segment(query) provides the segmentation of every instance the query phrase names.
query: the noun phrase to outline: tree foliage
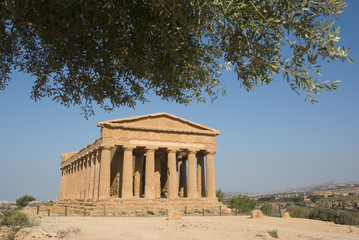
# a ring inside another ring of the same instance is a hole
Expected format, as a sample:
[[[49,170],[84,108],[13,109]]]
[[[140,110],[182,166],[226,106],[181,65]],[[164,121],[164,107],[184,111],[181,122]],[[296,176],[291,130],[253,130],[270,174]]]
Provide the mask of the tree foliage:
[[[245,195],[238,195],[232,197],[229,202],[230,208],[234,208],[238,209],[243,212],[247,212],[256,208],[257,202],[254,200]]]
[[[226,204],[225,200],[225,196],[221,189],[217,189],[219,190],[216,190],[216,196],[218,199],[218,201],[224,203],[222,204]]]
[[[359,224],[359,220],[357,219],[349,213],[344,211],[337,211],[327,208],[320,207],[316,207],[316,208],[311,209],[309,217],[311,219],[316,219],[324,221],[332,221],[336,223],[336,224],[355,225]]]
[[[314,203],[315,203],[325,198],[325,196],[323,195],[312,195],[312,194],[308,196],[309,199]]]
[[[264,214],[269,215],[273,212],[273,208],[272,204],[266,203],[262,205],[260,209]]]
[[[313,96],[324,90],[332,90],[337,88],[337,82],[317,82],[316,77],[320,72],[321,62],[350,59],[347,55],[348,50],[337,45],[339,39],[339,27],[334,27],[334,21],[347,5],[340,0],[320,0],[316,1],[300,0],[230,0],[200,0],[180,1],[151,0],[119,1],[69,0],[65,1],[25,0],[5,0],[0,2],[0,89],[4,90],[9,81],[13,69],[28,73],[35,79],[30,97],[36,101],[46,96],[66,106],[80,105],[85,116],[93,114],[93,105],[98,104],[107,111],[120,106],[134,107],[137,102],[146,102],[148,94],[155,94],[164,100],[187,104],[194,100],[201,101],[214,100],[219,93],[226,93],[221,80],[221,71],[232,67],[242,87],[249,91],[254,89],[259,84],[268,84],[281,75],[294,91],[305,93],[307,99],[314,102]]]
[[[260,202],[271,201],[275,201],[276,199],[277,198],[273,195],[269,196],[266,196],[258,198],[259,203]]]
[[[287,209],[287,210],[290,214],[291,217],[298,218],[309,218],[309,214],[310,214],[309,210],[306,209],[306,208],[298,206],[292,206]]]
[[[16,205],[20,207],[24,207],[28,205],[29,203],[29,202],[37,200],[32,196],[26,195],[25,195],[17,199],[16,200]]]

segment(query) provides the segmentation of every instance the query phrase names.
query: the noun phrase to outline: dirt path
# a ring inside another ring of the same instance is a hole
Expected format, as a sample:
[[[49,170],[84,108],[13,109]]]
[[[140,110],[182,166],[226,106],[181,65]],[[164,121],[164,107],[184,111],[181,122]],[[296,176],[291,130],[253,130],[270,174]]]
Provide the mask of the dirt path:
[[[226,216],[204,217],[200,216],[192,217],[187,216],[179,220],[168,221],[163,217],[42,217],[40,226],[35,227],[43,231],[64,232],[70,230],[65,239],[84,240],[139,239],[172,239],[170,240],[182,239],[190,240],[203,239],[273,239],[266,231],[276,229],[280,239],[320,240],[318,239],[359,240],[359,227],[338,225],[331,223],[313,220],[289,218],[285,219],[270,217],[266,217],[259,219],[251,219],[247,216]],[[70,229],[80,229],[79,233]]]

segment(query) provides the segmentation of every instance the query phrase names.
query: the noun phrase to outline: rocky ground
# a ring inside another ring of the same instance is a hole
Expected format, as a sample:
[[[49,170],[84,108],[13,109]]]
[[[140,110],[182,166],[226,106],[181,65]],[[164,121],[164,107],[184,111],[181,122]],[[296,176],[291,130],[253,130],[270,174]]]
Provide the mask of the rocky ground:
[[[52,216],[48,217],[45,213],[41,213],[41,224],[33,228],[25,228],[18,232],[15,239],[67,239],[82,240],[136,239],[184,239],[188,240],[205,239],[273,239],[267,232],[276,229],[280,239],[297,239],[304,240],[337,239],[355,240],[359,239],[359,228],[351,226],[339,225],[332,223],[306,219],[284,218],[265,217],[256,219],[252,219],[248,216],[191,216],[183,217],[177,220],[168,220],[164,217],[77,217]]]

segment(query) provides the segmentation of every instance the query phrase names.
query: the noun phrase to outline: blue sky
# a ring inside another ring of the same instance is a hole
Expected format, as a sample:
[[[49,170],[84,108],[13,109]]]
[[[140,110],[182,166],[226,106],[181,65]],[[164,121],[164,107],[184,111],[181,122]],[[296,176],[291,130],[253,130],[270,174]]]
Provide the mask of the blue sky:
[[[163,102],[159,98],[151,97],[152,102],[138,105],[135,110],[127,108],[118,109],[109,114],[97,108],[96,115],[88,120],[84,119],[79,108],[66,108],[55,102],[45,99],[36,103],[29,99],[33,81],[30,77],[20,73],[14,73],[13,78],[6,90],[0,93],[0,200],[13,200],[25,194],[30,194],[41,200],[54,199],[58,197],[60,178],[60,153],[78,150],[100,137],[100,129],[95,126],[100,121],[159,112],[167,112],[222,131],[216,140],[218,153],[215,155],[216,187],[226,191],[251,192],[266,192],[283,188],[304,186],[330,181],[345,182],[359,180],[359,59],[358,32],[359,14],[359,1],[347,1],[350,5],[342,15],[340,20],[342,44],[347,47],[351,47],[350,55],[356,64],[338,62],[325,65],[322,69],[323,76],[318,80],[341,80],[339,91],[323,94],[317,98],[320,102],[314,105],[304,101],[304,96],[299,96],[286,84],[280,80],[269,85],[256,88],[254,92],[246,92],[242,89],[232,73],[224,73],[223,80],[228,89],[227,96],[218,98],[214,103],[200,104],[194,103],[188,107],[173,103]]]

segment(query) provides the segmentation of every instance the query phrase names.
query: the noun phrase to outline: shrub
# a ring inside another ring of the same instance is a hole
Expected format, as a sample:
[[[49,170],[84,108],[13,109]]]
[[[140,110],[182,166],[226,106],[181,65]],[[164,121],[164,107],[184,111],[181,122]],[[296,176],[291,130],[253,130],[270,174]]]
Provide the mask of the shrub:
[[[356,219],[350,214],[346,212],[342,211],[340,211],[337,215],[337,217],[334,222],[337,224],[351,225],[355,225],[359,224],[357,219]]]
[[[221,203],[225,204],[225,197],[221,189],[217,190],[216,191],[216,196],[218,199],[218,201],[223,202]]]
[[[269,215],[273,212],[273,208],[272,204],[270,204],[266,203],[265,205],[264,203],[260,209],[264,214]]]
[[[24,227],[29,225],[29,220],[26,214],[22,213],[17,209],[12,208],[12,209],[7,210],[4,212],[0,222],[1,227],[3,225],[11,227]]]
[[[8,232],[7,235],[3,236],[2,240],[14,240],[15,239],[16,231],[12,230]]]
[[[344,211],[337,211],[330,209],[321,207],[317,207],[313,209],[310,212],[309,218],[314,219],[325,221],[332,221],[336,223],[337,224],[352,225],[356,225],[358,224],[358,220],[353,216],[349,213]]]
[[[287,210],[290,214],[291,217],[298,218],[309,218],[309,216],[310,212],[306,209],[302,207],[296,206],[292,206],[287,209]]]
[[[258,201],[275,201],[276,197],[273,195],[269,196],[267,196],[259,198]]]
[[[28,205],[29,202],[37,200],[32,196],[26,195],[17,199],[16,200],[16,205],[20,207],[24,207]]]
[[[311,219],[315,219],[325,221],[334,221],[334,220],[336,216],[336,211],[332,210],[332,209],[320,207],[315,207],[317,208],[311,209],[309,217]]]
[[[323,195],[309,195],[308,198],[314,203],[315,203],[325,198],[325,196]]]
[[[278,230],[276,229],[272,230],[269,230],[267,231],[270,236],[274,238],[279,238],[278,234]]]
[[[234,196],[230,199],[229,203],[231,208],[234,208],[239,209],[243,212],[247,212],[256,208],[257,202],[254,200],[245,195],[237,195],[239,196]]]

